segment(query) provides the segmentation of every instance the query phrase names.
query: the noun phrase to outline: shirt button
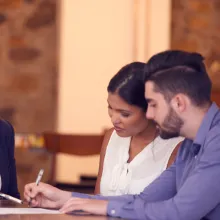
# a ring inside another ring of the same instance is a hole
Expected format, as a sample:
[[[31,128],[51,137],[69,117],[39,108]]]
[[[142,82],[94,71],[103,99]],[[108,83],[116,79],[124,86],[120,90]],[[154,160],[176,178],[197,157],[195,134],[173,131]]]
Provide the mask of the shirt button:
[[[111,214],[114,215],[116,211],[113,209],[112,211],[111,209]]]

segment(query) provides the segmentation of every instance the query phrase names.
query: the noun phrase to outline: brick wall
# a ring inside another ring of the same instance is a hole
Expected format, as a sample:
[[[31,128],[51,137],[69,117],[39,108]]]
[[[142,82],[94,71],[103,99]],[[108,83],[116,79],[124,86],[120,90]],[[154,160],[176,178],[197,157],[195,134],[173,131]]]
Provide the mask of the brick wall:
[[[220,90],[220,29],[220,0],[172,0],[172,18],[171,49],[181,49],[191,51],[196,51],[201,53],[206,58],[206,62],[208,70],[213,82],[214,86],[214,90]]]
[[[17,132],[41,132],[45,130],[52,130],[55,128],[57,93],[57,52],[56,33],[57,29],[56,20],[56,16],[57,0],[0,0],[0,117],[7,119],[12,122]]]

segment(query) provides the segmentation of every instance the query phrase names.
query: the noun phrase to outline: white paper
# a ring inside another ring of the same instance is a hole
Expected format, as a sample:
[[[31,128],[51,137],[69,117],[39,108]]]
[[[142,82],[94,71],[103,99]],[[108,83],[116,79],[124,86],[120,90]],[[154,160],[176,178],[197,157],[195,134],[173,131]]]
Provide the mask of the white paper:
[[[11,214],[61,214],[58,210],[54,210],[38,208],[0,208],[0,215]]]

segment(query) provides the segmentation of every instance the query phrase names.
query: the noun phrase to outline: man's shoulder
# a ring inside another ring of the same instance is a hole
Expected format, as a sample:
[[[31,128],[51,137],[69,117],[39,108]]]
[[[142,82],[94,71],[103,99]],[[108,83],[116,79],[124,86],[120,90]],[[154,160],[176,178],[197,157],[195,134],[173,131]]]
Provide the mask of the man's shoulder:
[[[188,157],[190,153],[190,149],[193,143],[193,141],[189,139],[185,138],[182,143],[179,149],[177,157],[179,157],[177,158],[182,160],[183,160],[183,159]]]
[[[219,123],[218,123],[211,127],[208,133],[207,134],[206,138],[206,142],[208,141],[217,140],[217,138],[220,142],[220,120]]]
[[[13,128],[12,129],[12,125],[7,121],[2,119],[0,119],[0,134],[10,134],[11,133]]]

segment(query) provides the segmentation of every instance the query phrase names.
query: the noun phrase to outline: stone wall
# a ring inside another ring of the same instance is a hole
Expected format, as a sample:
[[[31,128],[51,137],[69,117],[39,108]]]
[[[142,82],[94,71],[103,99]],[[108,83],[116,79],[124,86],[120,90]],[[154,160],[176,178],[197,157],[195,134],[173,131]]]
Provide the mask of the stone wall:
[[[219,45],[220,41],[220,0],[172,0],[172,18],[171,49],[181,49],[189,51],[196,51],[201,53],[205,57],[208,70],[212,79],[214,86],[214,90],[220,90],[220,49]]]
[[[0,0],[0,117],[7,119],[12,122],[17,132],[41,132],[45,130],[51,130],[55,129],[56,120],[57,98],[57,44],[56,40],[57,32],[56,18],[57,0]]]

